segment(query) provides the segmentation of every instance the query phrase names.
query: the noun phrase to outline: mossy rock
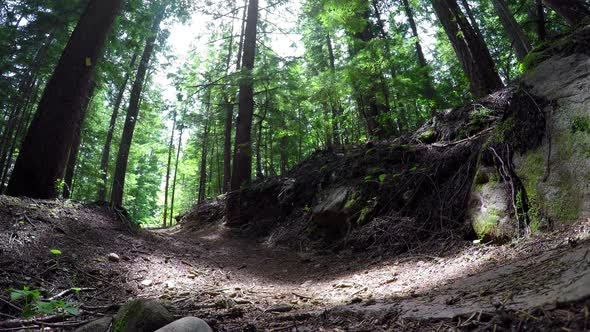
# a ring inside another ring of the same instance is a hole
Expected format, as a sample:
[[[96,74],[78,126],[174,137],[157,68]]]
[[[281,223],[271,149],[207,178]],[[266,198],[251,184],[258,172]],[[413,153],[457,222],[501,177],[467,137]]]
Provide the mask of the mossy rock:
[[[419,134],[418,139],[421,142],[425,144],[431,144],[435,142],[437,137],[436,131],[435,130],[431,128]]]
[[[485,241],[491,241],[497,243],[504,243],[518,235],[517,224],[511,204],[511,195],[507,184],[499,181],[495,168],[491,167],[480,167],[477,173],[470,199],[467,215],[473,229],[478,238]]]
[[[122,307],[114,318],[113,329],[114,332],[149,332],[154,331],[174,321],[174,318],[170,312],[159,303],[157,301],[149,299],[136,299],[129,302]]]

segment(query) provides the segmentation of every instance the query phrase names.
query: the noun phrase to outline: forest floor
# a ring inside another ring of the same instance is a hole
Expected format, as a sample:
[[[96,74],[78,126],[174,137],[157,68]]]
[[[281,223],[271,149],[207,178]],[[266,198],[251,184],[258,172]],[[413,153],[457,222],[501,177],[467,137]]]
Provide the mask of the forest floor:
[[[70,329],[94,318],[115,313],[118,307],[133,297],[157,298],[178,317],[192,315],[205,319],[216,331],[381,331],[512,330],[544,330],[581,331],[589,328],[590,284],[590,219],[552,233],[523,239],[501,246],[438,238],[437,243],[427,243],[401,256],[377,255],[371,252],[295,252],[271,247],[264,243],[242,238],[218,224],[194,233],[183,231],[181,227],[144,231],[134,235],[110,208],[63,201],[37,201],[0,197],[0,321],[0,331],[17,330],[20,323],[40,330],[45,322],[55,330]],[[82,311],[81,315],[63,322],[58,316],[16,323],[19,314],[16,309],[6,303],[11,289],[21,289],[25,285],[46,291],[46,296],[78,303]],[[50,249],[60,249],[61,255],[51,254]],[[72,287],[81,288],[80,292],[68,292]],[[108,257],[112,253],[117,254],[119,259]]]

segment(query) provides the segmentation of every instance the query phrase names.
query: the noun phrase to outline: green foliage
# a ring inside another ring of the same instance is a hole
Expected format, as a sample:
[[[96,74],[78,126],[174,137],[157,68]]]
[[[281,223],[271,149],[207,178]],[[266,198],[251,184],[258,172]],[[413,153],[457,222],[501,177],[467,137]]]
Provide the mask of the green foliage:
[[[62,252],[60,250],[56,249],[50,249],[50,253],[52,253],[54,255],[58,256],[62,254]]]
[[[587,115],[575,115],[572,120],[571,123],[571,130],[573,134],[580,132],[581,133],[590,134],[590,117]]]
[[[22,314],[24,318],[30,318],[42,315],[76,316],[80,314],[80,310],[76,308],[74,303],[57,300],[50,301],[48,300],[42,300],[41,291],[37,289],[31,289],[26,286],[21,290],[10,289],[10,301],[22,305]]]

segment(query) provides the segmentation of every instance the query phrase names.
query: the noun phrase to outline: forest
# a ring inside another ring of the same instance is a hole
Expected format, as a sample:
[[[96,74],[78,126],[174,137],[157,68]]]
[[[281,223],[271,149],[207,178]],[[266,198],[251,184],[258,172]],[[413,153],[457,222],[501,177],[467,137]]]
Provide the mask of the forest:
[[[590,36],[590,3],[582,0],[0,0],[0,302],[0,331],[442,331],[587,331],[590,300]]]

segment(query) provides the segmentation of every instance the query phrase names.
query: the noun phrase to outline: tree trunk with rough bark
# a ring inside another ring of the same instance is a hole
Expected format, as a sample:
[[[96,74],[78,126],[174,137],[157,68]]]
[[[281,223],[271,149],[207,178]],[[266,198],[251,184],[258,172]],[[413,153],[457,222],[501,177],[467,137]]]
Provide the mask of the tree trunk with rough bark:
[[[176,159],[175,166],[175,170],[173,179],[172,184],[171,205],[170,210],[170,216],[169,225],[172,226],[173,222],[174,207],[175,197],[176,184],[178,171],[178,167],[181,149],[182,146],[183,126],[180,126],[178,142]]]
[[[241,65],[241,70],[239,98],[239,107],[236,128],[233,168],[230,190],[233,192],[228,196],[227,203],[227,217],[229,226],[238,226],[243,222],[240,218],[240,190],[243,186],[251,183],[252,171],[252,148],[251,131],[254,107],[253,88],[253,79],[252,74],[255,63],[258,16],[258,9],[259,5],[258,0],[249,0],[248,11],[244,35],[243,48],[243,55]]]
[[[433,0],[433,6],[438,17],[456,53],[463,70],[470,82],[470,90],[475,97],[482,97],[504,86],[496,70],[494,62],[484,41],[473,29],[458,6],[455,0]]]
[[[173,119],[173,124],[169,143],[168,154],[167,168],[166,172],[165,187],[165,199],[164,204],[163,223],[163,227],[166,227],[167,219],[168,198],[169,186],[170,175],[171,169],[171,165],[173,150],[174,133],[175,131],[177,114],[174,110]]]
[[[110,156],[110,152],[116,123],[121,105],[122,104],[127,84],[130,78],[130,72],[134,69],[136,60],[138,56],[138,51],[133,56],[130,65],[128,72],[127,72],[119,89],[111,117],[109,126],[101,158],[101,183],[99,187],[98,200],[102,202],[106,202],[108,174],[108,167]]]
[[[209,142],[209,127],[210,129],[209,123],[210,119],[209,118],[209,113],[207,110],[207,118],[205,122],[203,134],[202,138],[201,149],[200,175],[199,182],[198,199],[198,203],[202,203],[205,200],[206,196],[207,169],[207,157]]]
[[[590,16],[590,9],[586,1],[580,0],[543,0],[546,4],[554,10],[567,21],[569,25],[574,26],[581,24],[584,20]]]
[[[91,0],[87,6],[70,38],[55,70],[45,89],[43,96],[39,104],[37,113],[30,126],[18,156],[12,176],[7,189],[7,194],[14,196],[28,196],[34,198],[57,198],[56,184],[64,173],[70,147],[74,138],[75,129],[82,116],[81,108],[90,91],[97,62],[123,1],[119,0]]]
[[[521,27],[515,19],[510,10],[507,4],[504,0],[492,0],[492,3],[508,37],[519,61],[522,61],[527,54],[531,51],[531,45],[527,37]]]
[[[82,130],[86,116],[92,100],[96,86],[96,82],[93,82],[89,95],[83,106],[82,111],[82,117],[79,122],[76,129],[74,136],[74,140],[70,149],[67,165],[64,178],[63,198],[67,199],[71,198],[71,195],[73,191],[73,182],[75,173],[75,169],[77,164],[79,152],[81,145],[82,134]]]
[[[243,51],[243,65],[239,97],[239,110],[236,129],[235,148],[233,168],[233,173],[231,181],[231,190],[234,191],[238,190],[244,185],[251,183],[252,152],[251,130],[254,106],[253,91],[253,81],[252,72],[254,68],[255,61],[258,18],[258,0],[250,0],[248,11],[248,16],[246,26]]]
[[[140,106],[140,100],[144,83],[149,65],[155,46],[160,24],[163,19],[165,12],[165,5],[156,5],[155,14],[152,27],[150,32],[151,34],[147,40],[144,50],[137,72],[133,86],[120,145],[113,180],[111,199],[111,204],[118,206],[123,206],[124,186],[127,167],[129,154]]]

